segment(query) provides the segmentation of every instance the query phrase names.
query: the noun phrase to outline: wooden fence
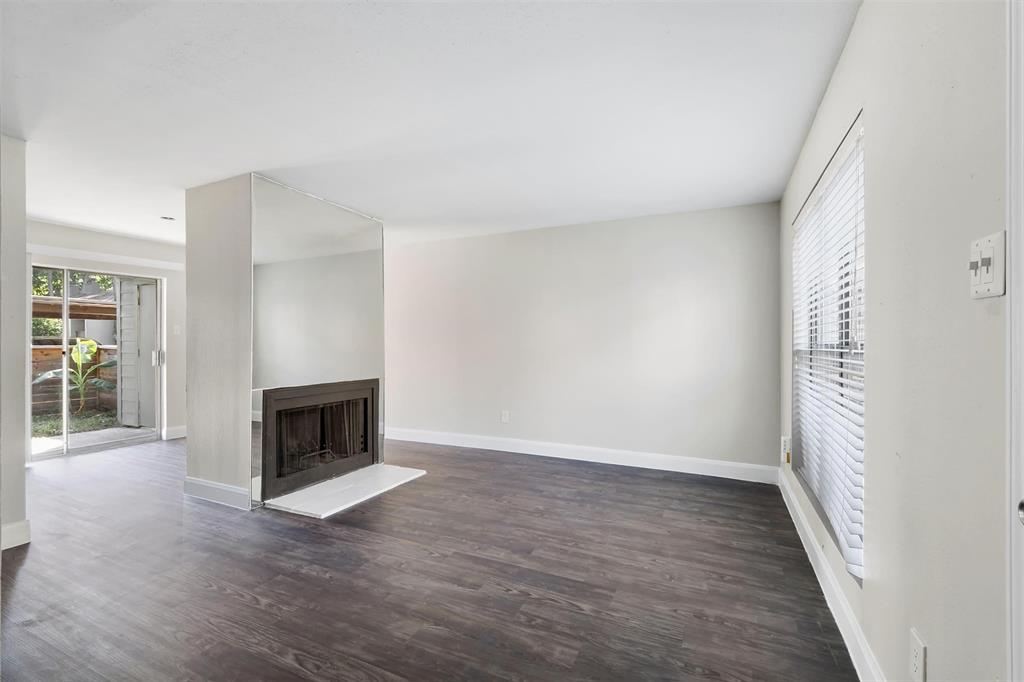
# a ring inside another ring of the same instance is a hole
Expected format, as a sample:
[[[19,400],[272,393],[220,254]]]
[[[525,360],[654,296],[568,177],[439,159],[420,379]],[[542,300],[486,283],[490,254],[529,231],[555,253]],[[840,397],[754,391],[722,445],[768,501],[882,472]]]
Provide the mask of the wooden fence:
[[[61,411],[62,383],[59,378],[32,385],[32,414],[58,413]],[[61,367],[61,350],[59,346],[32,346],[32,375],[33,379],[43,373]],[[117,390],[102,390],[90,385],[86,391],[85,410],[117,410]],[[117,346],[100,346],[92,362],[83,366],[83,372],[95,365],[117,356]],[[100,378],[115,384],[117,380],[117,366],[99,369],[90,376]],[[71,388],[71,411],[77,411],[79,404],[77,389]],[[69,358],[69,366],[74,369],[74,362]]]

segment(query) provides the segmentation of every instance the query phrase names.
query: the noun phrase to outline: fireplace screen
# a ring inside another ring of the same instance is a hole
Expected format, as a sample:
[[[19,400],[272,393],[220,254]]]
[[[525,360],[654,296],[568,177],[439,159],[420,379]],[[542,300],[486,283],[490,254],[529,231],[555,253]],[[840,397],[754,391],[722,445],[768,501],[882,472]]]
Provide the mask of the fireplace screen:
[[[271,499],[291,491],[379,462],[378,421],[379,381],[375,379],[263,390],[263,462],[262,477],[263,499]]]
[[[278,476],[287,476],[355,455],[368,453],[367,435],[368,431],[366,397],[323,405],[283,410],[277,413],[277,437]]]

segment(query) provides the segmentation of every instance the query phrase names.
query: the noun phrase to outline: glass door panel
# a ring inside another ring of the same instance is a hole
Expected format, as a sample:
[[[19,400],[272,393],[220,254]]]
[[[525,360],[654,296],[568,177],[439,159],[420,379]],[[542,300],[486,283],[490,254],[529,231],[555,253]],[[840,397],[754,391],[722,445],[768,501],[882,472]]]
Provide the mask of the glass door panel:
[[[68,440],[69,449],[118,439],[110,430],[118,428],[116,368],[118,348],[116,334],[117,306],[114,276],[71,270],[68,274]]]
[[[30,359],[32,384],[31,389],[31,453],[33,457],[48,456],[63,453],[64,439],[63,397],[65,393],[63,382],[63,357],[62,350],[64,335],[64,271],[60,269],[34,267],[32,275],[32,306]]]
[[[144,285],[156,286],[153,280],[119,277],[89,272],[69,271],[69,370],[68,445],[72,450],[121,441],[156,436],[155,420],[140,418],[140,405],[144,396],[155,400],[155,395],[143,395],[142,384],[153,387],[156,369],[149,349],[142,349],[141,335],[156,339],[155,330],[141,330],[143,302],[140,291]],[[145,312],[153,312],[152,323],[156,325],[155,298]]]

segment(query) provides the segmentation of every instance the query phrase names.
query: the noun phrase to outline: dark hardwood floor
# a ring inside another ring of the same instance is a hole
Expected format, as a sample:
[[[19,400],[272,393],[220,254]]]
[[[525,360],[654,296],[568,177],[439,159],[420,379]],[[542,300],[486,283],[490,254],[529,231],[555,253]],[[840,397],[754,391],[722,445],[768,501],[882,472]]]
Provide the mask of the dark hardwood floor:
[[[267,510],[245,512],[183,497],[184,441],[171,441],[40,463],[28,471],[33,544],[2,553],[2,671],[5,682],[20,680],[532,680],[704,680],[855,681],[856,675],[776,487],[710,478],[510,454],[387,442],[385,461],[427,469],[428,475],[324,522]]]

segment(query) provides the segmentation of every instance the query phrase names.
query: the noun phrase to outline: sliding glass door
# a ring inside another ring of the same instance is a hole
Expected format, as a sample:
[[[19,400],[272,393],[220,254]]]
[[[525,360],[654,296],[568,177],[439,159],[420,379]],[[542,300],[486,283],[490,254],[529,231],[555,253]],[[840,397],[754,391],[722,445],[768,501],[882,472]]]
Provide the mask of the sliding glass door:
[[[66,440],[64,409],[66,405],[65,397],[67,392],[63,382],[65,337],[65,270],[34,267],[32,281],[32,306],[30,359],[32,384],[31,398],[31,451],[33,458],[63,453]]]
[[[32,285],[32,457],[37,458],[98,449],[116,443],[156,438],[159,390],[158,284],[155,280],[57,268],[34,267]]]

